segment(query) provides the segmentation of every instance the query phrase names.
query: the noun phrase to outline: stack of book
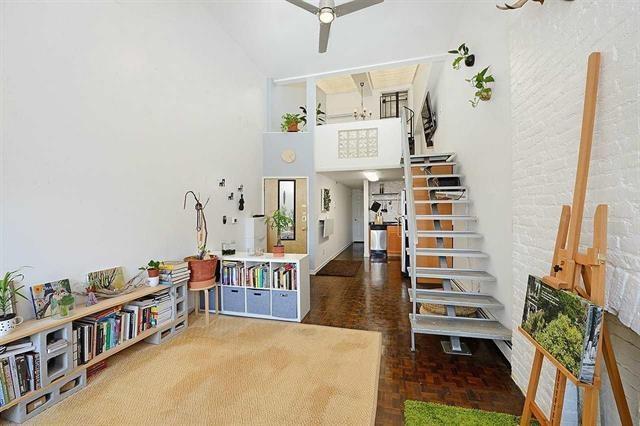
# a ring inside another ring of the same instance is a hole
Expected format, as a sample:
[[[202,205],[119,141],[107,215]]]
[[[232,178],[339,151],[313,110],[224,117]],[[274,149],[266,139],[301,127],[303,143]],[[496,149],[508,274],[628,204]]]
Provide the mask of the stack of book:
[[[172,320],[174,315],[174,303],[168,289],[164,291],[159,293],[154,297],[155,305],[152,309],[152,314],[154,318],[156,326],[163,324]]]
[[[183,261],[163,261],[160,266],[160,284],[171,286],[172,285],[185,283],[189,281],[190,273],[187,262]]]
[[[222,285],[235,286],[241,286],[245,279],[244,262],[226,261],[222,261],[221,268],[221,281]]]
[[[77,329],[82,325],[88,326],[92,334],[93,356],[96,356],[113,348],[120,343],[122,337],[120,332],[121,324],[121,317],[115,314],[119,313],[122,306],[117,306],[91,315],[74,322]],[[76,342],[78,358],[83,358],[88,355],[82,351],[86,349]],[[77,333],[76,339],[80,339],[80,333]]]
[[[0,406],[7,404],[13,400],[40,388],[41,379],[40,376],[40,358],[33,344],[29,338],[24,338],[4,346],[4,350],[0,355],[0,383],[1,387],[0,398]]]
[[[274,268],[272,275],[273,288],[277,289],[290,290],[297,290],[297,276],[295,266],[295,264],[289,264],[285,264],[277,268]]]
[[[93,357],[93,336],[94,325],[90,323],[76,322],[72,322],[73,336],[74,366],[82,365],[90,361]]]
[[[250,287],[257,288],[269,288],[268,280],[269,272],[269,268],[268,264],[261,264],[247,268],[247,274],[246,285]]]
[[[151,295],[139,300],[133,301],[129,305],[125,306],[125,310],[129,310],[134,312],[136,316],[137,330],[138,334],[156,326],[155,319],[153,315],[153,309],[157,306],[155,300],[155,296]]]

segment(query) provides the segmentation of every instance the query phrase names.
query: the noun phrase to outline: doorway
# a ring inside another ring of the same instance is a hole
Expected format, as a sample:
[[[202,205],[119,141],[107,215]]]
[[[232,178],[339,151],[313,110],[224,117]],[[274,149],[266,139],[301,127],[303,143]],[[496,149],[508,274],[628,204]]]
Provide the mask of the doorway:
[[[276,178],[263,178],[264,213],[268,216],[272,215],[274,211],[281,210],[284,214],[293,219],[293,225],[281,233],[281,241],[287,253],[304,254],[308,253],[308,184],[308,178],[284,177]],[[267,247],[273,247],[277,241],[277,232],[269,226],[267,232]]]

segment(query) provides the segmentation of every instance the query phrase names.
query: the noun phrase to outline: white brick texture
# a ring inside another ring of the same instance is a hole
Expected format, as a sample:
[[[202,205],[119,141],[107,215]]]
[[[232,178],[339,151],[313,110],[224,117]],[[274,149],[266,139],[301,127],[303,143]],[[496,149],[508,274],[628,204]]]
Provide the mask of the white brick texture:
[[[532,2],[511,15],[509,26],[511,78],[513,165],[513,326],[520,324],[528,274],[548,274],[561,206],[571,203],[580,136],[587,56],[592,51],[602,51],[602,62],[585,218],[581,243],[584,248],[591,242],[594,210],[597,204],[609,204],[609,250],[607,264],[607,310],[619,316],[621,324],[613,317],[611,330],[628,398],[637,425],[638,419],[638,391],[640,387],[640,365],[637,360],[640,350],[640,282],[640,114],[638,102],[640,95],[640,14],[638,1],[579,1],[571,2],[555,0],[540,5]],[[531,346],[514,330],[512,360],[513,378],[522,389],[526,389],[533,353]],[[538,402],[548,413],[555,370],[546,364],[540,386]],[[602,424],[618,424],[618,419],[606,380],[600,419]]]

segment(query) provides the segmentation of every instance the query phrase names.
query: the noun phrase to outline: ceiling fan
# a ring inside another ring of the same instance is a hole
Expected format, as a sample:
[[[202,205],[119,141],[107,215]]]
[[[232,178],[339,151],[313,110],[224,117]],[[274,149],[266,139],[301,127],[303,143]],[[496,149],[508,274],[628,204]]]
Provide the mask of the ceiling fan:
[[[290,3],[310,12],[317,16],[320,22],[319,53],[325,53],[327,50],[329,35],[332,22],[338,17],[352,13],[376,4],[382,3],[385,0],[355,0],[336,6],[334,0],[320,0],[318,7],[310,4],[303,0],[285,0]]]

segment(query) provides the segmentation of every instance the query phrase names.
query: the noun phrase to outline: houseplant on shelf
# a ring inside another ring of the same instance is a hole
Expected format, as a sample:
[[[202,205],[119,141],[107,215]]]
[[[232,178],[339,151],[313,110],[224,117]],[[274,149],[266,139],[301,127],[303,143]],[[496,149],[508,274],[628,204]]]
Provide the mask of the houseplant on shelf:
[[[209,200],[206,201],[204,205],[200,202],[199,197],[192,191],[186,191],[184,198],[183,208],[186,208],[187,197],[190,193],[195,201],[197,242],[198,254],[194,256],[190,256],[183,259],[189,263],[190,276],[189,287],[192,289],[197,289],[209,287],[214,281],[218,258],[210,255],[207,247],[208,233],[206,219],[204,211]]]
[[[486,85],[489,83],[493,83],[495,80],[492,75],[487,75],[488,67],[487,67],[475,75],[471,79],[467,79],[476,90],[474,95],[474,99],[469,101],[474,108],[478,105],[479,101],[490,101],[492,94],[492,89]]]
[[[323,124],[325,124],[325,116],[326,116],[325,112],[321,110],[321,104],[320,102],[317,106],[316,111],[316,125],[319,126]],[[303,124],[304,128],[307,124],[307,111],[306,106],[301,106],[299,107],[302,112],[303,113],[300,115],[300,119]]]
[[[160,261],[150,260],[147,265],[139,268],[142,271],[146,270],[148,277],[148,282],[149,286],[154,287],[159,284],[159,273]]]
[[[16,300],[16,296],[22,297],[23,299],[28,300],[20,291],[24,286],[15,287],[24,279],[24,275],[18,270],[7,272],[0,280],[0,337],[10,333],[19,325],[23,322],[23,318],[18,316],[13,311],[13,307]]]
[[[285,250],[281,240],[281,234],[285,229],[294,224],[293,219],[287,216],[283,211],[279,210],[275,210],[272,215],[266,217],[265,221],[271,228],[276,230],[277,240],[276,244],[273,248],[273,253],[274,257],[283,257]]]
[[[282,119],[281,128],[282,132],[298,132],[299,130],[298,126],[302,121],[299,114],[284,113]]]

